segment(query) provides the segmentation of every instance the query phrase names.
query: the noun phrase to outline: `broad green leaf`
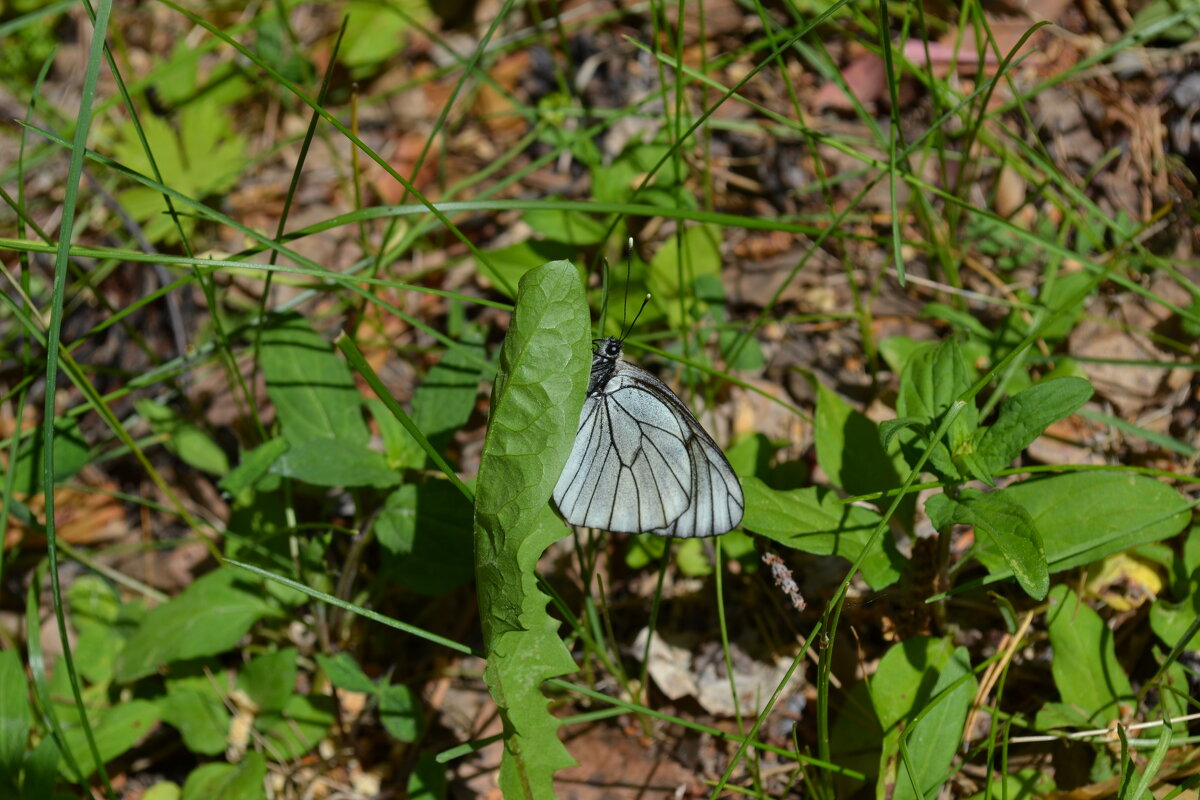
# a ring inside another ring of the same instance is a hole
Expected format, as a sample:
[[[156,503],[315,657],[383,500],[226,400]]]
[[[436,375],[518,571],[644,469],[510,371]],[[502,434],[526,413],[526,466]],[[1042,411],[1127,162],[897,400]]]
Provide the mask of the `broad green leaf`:
[[[830,750],[834,762],[840,766],[863,774],[869,782],[875,782],[879,772],[883,738],[883,732],[871,698],[871,686],[865,681],[859,680],[851,686],[832,724]],[[835,775],[834,797],[850,797],[856,795],[864,785],[863,781],[843,775]]]
[[[23,794],[27,800],[36,800],[53,797],[57,800],[63,795],[53,795],[53,788],[58,779],[58,764],[60,753],[53,737],[45,737],[26,756],[24,766]]]
[[[321,668],[326,674],[333,686],[349,691],[364,693],[375,693],[379,688],[360,668],[351,654],[343,651],[337,653],[332,657],[317,653],[316,659]]]
[[[871,698],[884,733],[884,742],[880,765],[881,778],[877,785],[876,796],[902,799],[933,796],[937,788],[950,778],[950,766],[964,736],[963,726],[978,683],[973,677],[950,690],[953,683],[971,672],[969,656],[964,647],[955,648],[950,640],[916,636],[895,645],[883,656],[871,681]],[[900,737],[905,735],[909,764],[903,764],[900,751]],[[919,783],[919,793],[914,791],[909,775],[910,767]],[[932,704],[934,704],[914,726],[914,718]]]
[[[294,447],[312,439],[342,439],[351,444],[366,445],[370,437],[362,412],[362,398],[346,365],[334,355],[331,345],[315,333],[304,318],[295,314],[277,316],[263,331],[261,361],[269,396],[274,404],[283,437]]]
[[[283,710],[261,714],[256,718],[255,727],[267,738],[269,745],[287,759],[299,758],[314,748],[326,735],[335,718],[333,711],[334,704],[332,697],[325,695],[308,696],[292,694]]]
[[[426,752],[421,755],[408,779],[407,788],[407,800],[445,800],[447,793],[446,767],[438,761],[434,752]]]
[[[1087,381],[1077,378],[1065,377],[1041,382],[1007,399],[1001,406],[995,423],[984,430],[976,450],[992,473],[1005,468],[1052,423],[1069,415],[1083,405],[1092,396],[1093,388]]]
[[[385,687],[379,692],[379,712],[381,721],[386,730],[399,741],[412,742],[419,738],[423,728],[422,715],[418,700],[410,688],[402,684],[393,684]]]
[[[141,796],[141,800],[181,800],[182,791],[182,787],[173,781],[165,780],[160,780],[144,792]]]
[[[953,336],[940,343],[924,347],[913,353],[906,363],[900,379],[900,389],[897,401],[897,415],[927,420],[929,430],[935,430],[941,417],[959,397],[971,387],[975,374],[964,356],[957,336]],[[951,425],[947,435],[948,441],[934,442],[927,467],[946,478],[956,480],[962,477],[963,471],[953,462],[953,453],[970,445],[978,423],[978,412],[974,404],[968,404]],[[912,449],[916,444],[910,431],[902,431],[900,438],[910,465],[917,462],[920,454]]]
[[[366,75],[366,68],[400,53],[408,32],[414,24],[423,25],[429,21],[431,15],[428,0],[393,0],[389,2],[373,2],[369,0],[354,0],[346,5],[344,13],[348,18],[346,31],[338,56],[340,61],[350,67],[356,77]]]
[[[150,611],[130,637],[115,663],[115,677],[118,682],[127,683],[155,672],[165,664],[216,654],[232,648],[256,621],[273,612],[260,586],[248,581],[240,570],[220,568],[198,579],[178,596]]]
[[[229,471],[228,458],[216,443],[200,428],[174,409],[146,398],[135,402],[135,409],[150,425],[154,433],[167,437],[163,443],[164,447],[190,466],[210,474],[223,475]]]
[[[71,610],[71,621],[78,635],[75,653],[76,665],[82,675],[94,684],[106,683],[112,679],[114,662],[125,641],[117,626],[122,606],[119,596],[105,580],[93,575],[85,575],[74,581],[68,591],[68,600]]]
[[[527,211],[523,214],[523,220],[536,232],[542,235],[546,239],[579,247],[596,245],[602,242],[607,232],[608,222],[579,210],[569,209],[541,208]]]
[[[1139,475],[1105,472],[1080,472],[1011,484],[1004,489],[1008,501],[1024,508],[1029,514],[1032,524],[1041,535],[1051,573],[1094,562],[1110,554],[1136,546],[1165,539],[1179,533],[1190,519],[1191,511],[1187,501],[1175,490],[1160,481]],[[1008,575],[1009,570],[1000,552],[992,542],[985,539],[978,542],[976,555],[994,576]]]
[[[637,534],[626,538],[625,559],[626,565],[632,569],[641,569],[652,563],[657,563],[665,551],[669,541],[666,537],[659,536],[652,534]]]
[[[290,647],[266,653],[255,658],[243,666],[238,673],[237,685],[256,705],[260,713],[279,711],[285,708],[294,693],[297,671],[297,649]]]
[[[879,344],[879,352],[893,373],[902,374],[908,363],[915,354],[932,345],[927,341],[919,341],[907,336],[899,335],[885,338]]]
[[[400,474],[391,468],[383,455],[361,444],[338,438],[312,438],[293,445],[277,459],[270,472],[317,486],[389,488],[402,482]]]
[[[990,794],[982,791],[971,796],[966,800],[999,800],[1004,797],[1008,800],[1030,800],[1053,796],[1056,786],[1053,777],[1042,769],[1021,769],[1012,774],[996,776],[1000,779],[991,781]]]
[[[832,491],[811,487],[804,489],[781,491],[771,489],[756,478],[742,478],[746,502],[744,528],[790,548],[821,555],[839,555],[851,561],[856,559],[881,519],[879,515],[862,507],[840,502]],[[864,579],[873,589],[880,589],[896,582],[905,563],[896,549],[889,531],[885,530],[880,538],[881,545],[868,554],[862,565]]]
[[[897,416],[909,416],[933,420],[946,412],[954,401],[972,386],[973,372],[963,356],[958,338],[953,336],[937,344],[929,344],[916,350],[905,364],[900,380],[901,384],[897,402]]]
[[[973,525],[978,539],[986,538],[1002,558],[1024,591],[1036,600],[1044,599],[1049,588],[1049,572],[1042,538],[1027,510],[1010,499],[1005,490],[986,493],[971,489],[962,489],[955,499],[941,493],[930,497],[926,504],[926,511],[936,528],[944,529],[953,523]]]
[[[54,424],[54,484],[58,485],[75,475],[87,462],[89,447],[78,426],[78,419],[57,419]],[[13,478],[14,493],[27,497],[42,492],[44,442],[43,429],[40,425],[32,436],[25,437],[18,446]],[[4,471],[0,466],[0,477]]]
[[[712,574],[713,567],[708,556],[705,551],[704,542],[698,539],[687,539],[680,543],[675,552],[675,559],[682,574],[688,577],[702,577]]]
[[[219,481],[220,488],[234,496],[238,495],[253,486],[268,473],[270,468],[289,447],[287,440],[281,437],[268,440],[258,447],[242,453],[241,462]]]
[[[211,690],[181,688],[169,691],[165,699],[161,700],[163,721],[179,731],[185,745],[191,752],[207,755],[217,755],[224,752],[228,743],[229,726],[232,718],[220,698]]]
[[[439,363],[430,370],[414,393],[412,401],[412,419],[439,452],[444,450],[454,432],[460,429],[468,420],[475,408],[482,373],[478,365],[486,356],[484,347],[485,335],[481,329],[472,326],[460,339],[461,349],[447,350]],[[468,357],[471,352],[476,353],[476,360]]]
[[[1051,589],[1047,614],[1050,643],[1054,656],[1051,660],[1051,672],[1063,704],[1073,709],[1088,720],[1088,725],[1102,727],[1109,722],[1122,718],[1136,706],[1133,689],[1116,656],[1113,633],[1095,611],[1081,602],[1068,586],[1060,584]],[[1045,729],[1044,720],[1039,713],[1038,728]]]
[[[201,765],[189,774],[183,788],[181,800],[265,800],[266,759],[261,752],[250,750],[239,764],[219,762]]]
[[[30,722],[31,718],[28,687],[23,666],[18,651],[12,648],[0,651],[0,788],[7,786],[15,787],[29,741]]]
[[[1191,625],[1200,615],[1200,525],[1193,525],[1184,542],[1182,556],[1172,563],[1175,578],[1172,582],[1172,593],[1177,600],[1173,602],[1161,597],[1151,605],[1149,619],[1152,630],[1169,648],[1173,648],[1188,632]],[[1186,646],[1190,650],[1200,650],[1200,631],[1191,637]]]
[[[577,669],[557,633],[559,623],[546,613],[547,597],[537,588],[536,563],[543,550],[567,532],[548,502],[573,443],[591,363],[589,317],[579,273],[569,262],[550,262],[527,273],[521,281],[517,307],[499,355],[499,367],[493,388],[491,415],[480,462],[475,507],[475,557],[479,607],[487,658],[485,678],[503,720],[506,736],[499,781],[506,798],[553,798],[553,772],[574,763],[556,735],[558,721],[549,713],[540,686],[545,679]]]
[[[89,709],[89,717],[100,758],[106,763],[127,751],[148,734],[158,723],[160,716],[159,704],[147,700],[133,699],[112,706],[99,712],[94,709]],[[73,724],[68,727],[64,719],[64,740],[85,775],[91,776],[98,766],[93,760],[84,731],[76,716]],[[70,774],[65,758],[58,764],[64,777]]]
[[[548,261],[565,259],[575,254],[579,248],[556,241],[542,241],[530,239],[504,248],[484,251],[485,259],[476,258],[476,267],[495,284],[495,288],[510,299],[514,299],[516,288],[522,276],[537,265]]]
[[[881,441],[879,430],[873,421],[854,409],[837,394],[818,381],[816,410],[814,416],[814,437],[818,463],[833,485],[852,495],[860,495],[900,488],[902,481],[898,469],[902,468],[903,460],[898,455],[898,448],[892,448],[896,455],[889,455]],[[906,498],[896,512],[902,520],[911,521],[915,508],[915,494]]]
[[[707,304],[696,297],[696,282],[703,276],[719,277],[721,272],[720,227],[713,225],[698,225],[685,229],[680,246],[673,240],[661,247],[651,260],[647,280],[647,286],[653,297],[652,303],[665,313],[673,326],[681,327],[685,321],[681,310],[697,320],[703,313]]]
[[[233,130],[231,113],[213,96],[207,95],[191,101],[179,112],[177,132],[168,121],[147,113],[139,118],[148,144],[160,172],[163,184],[197,200],[226,191],[233,186],[245,165],[246,138]],[[145,222],[144,232],[151,241],[178,241],[178,233],[161,192],[140,185],[118,193],[122,206],[137,220]],[[146,176],[155,175],[132,122],[128,122],[120,130],[112,151],[117,160]],[[195,218],[193,214],[179,214],[179,222],[188,236],[194,230]]]
[[[390,494],[375,522],[376,535],[383,549],[381,579],[398,582],[411,590],[428,595],[442,595],[473,578],[470,507],[462,502],[460,492],[446,480],[429,480],[419,484],[405,484]]]

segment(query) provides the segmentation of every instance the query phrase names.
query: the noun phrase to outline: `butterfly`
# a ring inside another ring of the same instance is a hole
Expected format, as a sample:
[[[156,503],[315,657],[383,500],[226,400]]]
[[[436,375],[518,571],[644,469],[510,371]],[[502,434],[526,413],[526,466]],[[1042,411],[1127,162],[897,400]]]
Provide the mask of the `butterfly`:
[[[723,453],[686,406],[659,378],[622,358],[622,339],[610,337],[596,341],[586,396],[572,450],[552,495],[557,508],[569,524],[627,533],[647,532],[671,537],[705,537],[725,533],[740,524],[745,509],[742,487]]]

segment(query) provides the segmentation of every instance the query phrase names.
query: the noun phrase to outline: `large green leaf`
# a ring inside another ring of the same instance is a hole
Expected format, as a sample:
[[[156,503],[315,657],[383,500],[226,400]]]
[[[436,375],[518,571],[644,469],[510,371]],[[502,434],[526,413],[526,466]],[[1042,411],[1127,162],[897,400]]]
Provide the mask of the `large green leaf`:
[[[243,666],[237,677],[237,688],[244,691],[260,712],[282,711],[294,693],[297,670],[297,650],[293,648],[283,648],[258,656]]]
[[[862,507],[840,502],[833,492],[815,487],[785,491],[773,490],[757,478],[745,477],[742,481],[747,506],[742,526],[759,535],[796,550],[822,555],[839,555],[853,562],[857,558],[881,519],[878,514]],[[896,582],[904,565],[903,557],[897,552],[889,531],[884,531],[876,548],[869,553],[862,564],[863,577],[872,588],[879,589]]]
[[[925,421],[930,432],[936,428],[940,418],[960,396],[971,387],[975,372],[964,356],[958,337],[951,337],[942,342],[917,349],[906,362],[900,380],[900,390],[897,400],[897,415],[902,418],[909,417]],[[960,479],[962,471],[952,458],[952,453],[971,444],[978,422],[978,412],[973,403],[969,405],[958,415],[948,431],[949,447],[942,441],[933,443],[927,467],[949,479]],[[900,438],[910,464],[916,463],[921,453],[912,449],[914,445],[912,433],[905,431]]]
[[[93,710],[89,712],[89,720],[101,760],[106,763],[127,751],[150,732],[158,722],[160,715],[159,704],[147,700],[133,699],[112,706],[98,713]],[[64,740],[85,775],[91,775],[97,768],[88,745],[84,730],[77,715],[72,726],[64,725]],[[70,775],[71,771],[65,758],[58,763],[63,775]]]
[[[479,365],[484,359],[484,331],[472,327],[460,339],[461,348],[446,351],[438,364],[431,369],[414,393],[412,401],[412,419],[439,452],[444,450],[454,432],[462,428],[475,408],[482,372]],[[469,357],[473,351],[476,357]]]
[[[24,670],[17,649],[0,650],[0,789],[14,790],[28,743],[31,716],[28,689]]]
[[[59,418],[54,424],[54,481],[56,485],[70,478],[86,464],[89,447],[78,425],[78,419]],[[40,426],[32,435],[23,439],[17,449],[17,455],[13,468],[13,486],[15,494],[28,496],[42,491],[44,443],[44,427]],[[0,476],[4,468],[0,467]]]
[[[134,402],[138,413],[148,422],[155,433],[165,437],[164,447],[192,467],[214,475],[225,475],[229,470],[228,459],[224,452],[206,432],[175,409],[146,398]]]
[[[232,648],[256,621],[273,612],[265,593],[246,578],[240,570],[221,568],[195,581],[179,595],[147,613],[117,658],[114,671],[117,682],[126,683],[156,672],[161,666],[175,662],[219,653]]]
[[[1166,539],[1180,532],[1189,520],[1191,512],[1188,502],[1170,486],[1148,477],[1115,472],[1080,472],[1012,484],[1004,489],[1007,500],[1024,508],[1042,539],[1050,572],[1056,572],[1097,561],[1107,555],[1139,545]],[[976,555],[995,577],[1012,574],[996,544],[988,539],[979,539]]]
[[[220,762],[201,765],[190,773],[183,787],[181,800],[259,800],[265,798],[266,759],[261,752],[249,751],[238,765]]]
[[[590,367],[589,316],[578,271],[569,262],[551,262],[528,272],[521,280],[516,310],[499,356],[499,368],[493,388],[491,415],[480,464],[475,505],[475,557],[480,613],[487,654],[485,678],[504,722],[505,744],[499,784],[506,797],[553,798],[553,773],[574,763],[556,735],[558,721],[549,713],[540,686],[545,679],[575,670],[575,664],[557,634],[558,623],[546,613],[547,597],[537,589],[535,566],[542,551],[567,531],[547,503],[573,443]]]
[[[1010,499],[1003,489],[989,494],[972,489],[962,489],[955,499],[941,493],[932,497],[926,502],[926,511],[935,527],[941,530],[953,523],[973,525],[978,539],[986,538],[1001,556],[1023,589],[1032,597],[1039,600],[1044,598],[1049,587],[1049,574],[1043,541],[1027,510]]]
[[[955,648],[950,640],[917,636],[893,646],[883,657],[871,682],[872,701],[885,734],[881,760],[881,777],[875,793],[878,798],[909,798],[933,796],[933,791],[950,777],[950,765],[964,735],[963,725],[978,683],[972,677],[952,689],[948,687],[972,671],[966,648]],[[907,765],[901,752],[900,739],[906,735]],[[919,792],[915,792],[909,770],[918,782]],[[913,725],[915,717],[923,710],[925,715]]]
[[[460,492],[446,480],[430,480],[420,484],[405,484],[390,494],[375,521],[375,532],[383,551],[380,579],[398,583],[414,591],[428,595],[443,594],[473,578],[471,526],[471,508],[461,501]]]
[[[365,445],[371,436],[362,415],[362,398],[346,365],[334,355],[331,345],[315,333],[307,321],[299,315],[288,314],[275,318],[262,333],[261,361],[269,395],[274,405],[283,436],[292,447],[312,439],[341,439],[353,444]]]
[[[179,114],[178,132],[163,118],[150,114],[142,115],[139,121],[162,178],[162,183],[189,197],[196,199],[226,191],[236,182],[245,164],[246,137],[232,130],[232,117],[215,96],[208,95],[188,103]],[[161,192],[139,185],[121,192],[118,196],[124,209],[135,218],[146,222],[144,232],[151,241],[177,241],[178,234]],[[123,126],[113,147],[114,156],[125,165],[147,176],[154,174],[135,128],[130,121]],[[195,215],[181,213],[179,220],[186,235],[194,228]]]
[[[1055,657],[1051,661],[1051,671],[1064,706],[1087,724],[1103,726],[1108,722],[1122,718],[1137,705],[1131,684],[1117,659],[1112,631],[1098,614],[1085,604],[1065,585],[1059,584],[1050,593],[1050,606],[1047,612],[1050,643]],[[1051,709],[1051,714],[1044,711],[1038,715],[1038,728],[1045,728],[1056,724],[1063,715]]]
[[[817,402],[814,417],[814,437],[818,463],[834,485],[854,496],[900,488],[903,463],[894,445],[886,450],[880,440],[878,426],[865,415],[857,411],[836,393],[817,381]],[[902,502],[896,514],[910,526],[915,508],[915,495],[909,495]]]
[[[1052,423],[1067,416],[1083,405],[1092,396],[1093,388],[1087,381],[1072,376],[1044,381],[1014,395],[1001,405],[996,422],[984,431],[977,448],[978,453],[991,473],[1007,467],[1019,453],[1039,436]]]
[[[339,438],[312,438],[295,445],[280,455],[271,468],[272,472],[316,486],[323,486],[388,488],[400,484],[401,476],[389,466],[383,454],[369,449],[365,445]]]

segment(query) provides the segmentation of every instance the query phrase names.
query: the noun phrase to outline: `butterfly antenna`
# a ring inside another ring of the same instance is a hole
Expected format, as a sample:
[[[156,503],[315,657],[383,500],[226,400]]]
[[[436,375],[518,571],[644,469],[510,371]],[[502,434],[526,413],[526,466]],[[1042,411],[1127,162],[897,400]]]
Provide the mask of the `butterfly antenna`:
[[[623,330],[621,338],[623,341],[628,331],[624,327],[628,320],[628,299],[629,287],[631,280],[631,271],[632,257],[634,242],[633,238],[629,237],[627,241],[626,253],[627,273],[624,297],[623,318],[622,322]]]
[[[601,307],[600,311],[598,335],[602,337],[604,333],[606,320],[608,300],[609,265],[606,257],[602,260],[601,277]]]
[[[651,294],[647,293],[644,297],[638,311],[628,329],[629,330],[624,331],[621,337],[621,341],[623,342],[629,334],[644,310],[646,306],[651,298]]]

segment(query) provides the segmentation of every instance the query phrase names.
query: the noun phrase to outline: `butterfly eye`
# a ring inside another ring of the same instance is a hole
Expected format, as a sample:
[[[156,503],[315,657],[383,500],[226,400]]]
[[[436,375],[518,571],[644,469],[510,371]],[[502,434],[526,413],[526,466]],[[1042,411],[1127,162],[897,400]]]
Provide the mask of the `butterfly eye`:
[[[615,358],[619,356],[621,351],[620,345],[614,341],[610,341],[605,348],[605,354],[611,358]]]

